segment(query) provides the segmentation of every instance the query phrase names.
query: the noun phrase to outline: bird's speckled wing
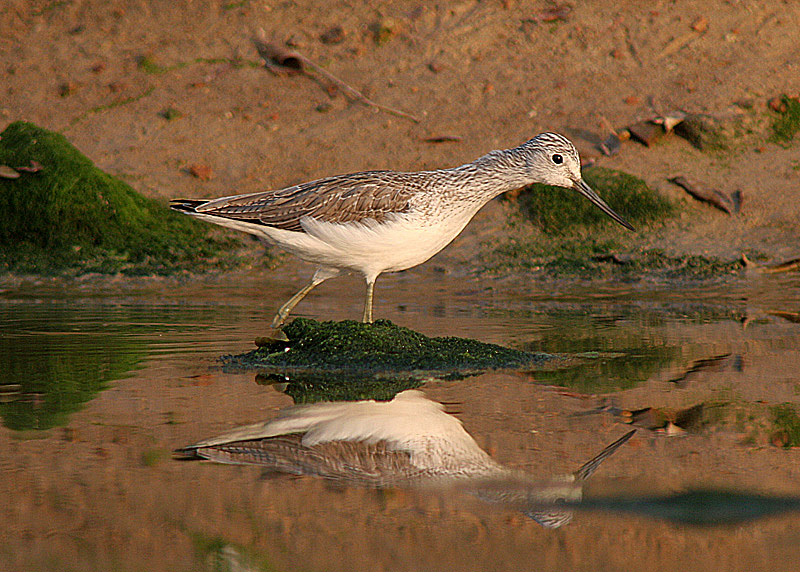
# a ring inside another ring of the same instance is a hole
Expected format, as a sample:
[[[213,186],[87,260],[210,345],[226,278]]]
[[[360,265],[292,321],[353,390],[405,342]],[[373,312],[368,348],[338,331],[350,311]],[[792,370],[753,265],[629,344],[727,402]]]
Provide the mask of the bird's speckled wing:
[[[386,171],[371,171],[346,175],[339,175],[278,190],[223,198],[193,205],[196,212],[258,224],[286,230],[302,232],[301,219],[305,217],[332,223],[361,222],[370,218],[380,223],[393,213],[402,213],[408,210],[411,197],[421,189],[417,174]]]
[[[302,445],[302,434],[289,434],[269,438],[237,441],[205,447],[184,449],[178,452],[182,458],[200,458],[222,463],[258,465],[272,472],[290,474],[319,476],[341,482],[356,482],[363,485],[383,486],[429,476],[429,472],[414,465],[407,451],[395,450],[384,441],[369,443],[361,441],[334,441],[308,446]]]

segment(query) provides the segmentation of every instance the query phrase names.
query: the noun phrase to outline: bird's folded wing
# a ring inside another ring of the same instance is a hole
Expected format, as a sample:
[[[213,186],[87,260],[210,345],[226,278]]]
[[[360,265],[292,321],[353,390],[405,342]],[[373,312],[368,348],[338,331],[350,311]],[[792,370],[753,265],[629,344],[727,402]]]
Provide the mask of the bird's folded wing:
[[[279,190],[220,198],[198,206],[195,212],[254,223],[290,231],[304,232],[300,221],[305,217],[332,223],[360,222],[371,219],[380,222],[392,214],[406,212],[409,208],[411,196],[420,189],[415,174],[386,171],[372,171],[326,178]]]

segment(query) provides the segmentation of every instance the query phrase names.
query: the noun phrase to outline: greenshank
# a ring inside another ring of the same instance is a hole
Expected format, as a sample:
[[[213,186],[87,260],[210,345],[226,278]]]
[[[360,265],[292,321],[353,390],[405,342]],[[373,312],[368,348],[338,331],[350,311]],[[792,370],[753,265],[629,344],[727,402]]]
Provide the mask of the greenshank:
[[[383,488],[396,487],[446,488],[470,493],[487,502],[512,506],[544,526],[554,528],[569,522],[573,513],[558,503],[577,504],[582,500],[583,485],[600,464],[633,436],[635,429],[623,435],[574,472],[542,479],[519,470],[508,468],[496,462],[479,446],[457,418],[445,412],[442,405],[429,399],[417,389],[398,393],[391,401],[326,402],[290,407],[271,420],[238,428],[228,433],[175,451],[176,457],[182,459],[204,459],[222,463],[258,465],[270,473],[319,476],[337,483]]]
[[[171,208],[213,223],[254,234],[317,266],[311,281],[287,301],[278,311],[272,323],[272,328],[280,328],[294,307],[318,284],[343,272],[358,272],[364,277],[367,286],[363,322],[372,322],[373,286],[379,274],[408,269],[424,262],[441,250],[457,236],[482,206],[500,194],[535,183],[541,183],[574,189],[623,226],[632,230],[632,226],[611,209],[582,179],[578,151],[568,139],[555,133],[543,133],[512,149],[492,151],[470,163],[453,168],[416,172],[372,171],[334,176],[282,189],[205,200],[177,199],[171,202]]]

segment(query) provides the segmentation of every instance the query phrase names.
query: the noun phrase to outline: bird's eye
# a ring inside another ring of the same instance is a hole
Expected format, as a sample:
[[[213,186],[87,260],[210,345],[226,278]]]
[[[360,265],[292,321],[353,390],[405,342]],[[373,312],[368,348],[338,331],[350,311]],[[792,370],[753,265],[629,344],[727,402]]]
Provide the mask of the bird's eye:
[[[558,154],[554,154],[552,157],[552,161],[556,164],[561,164],[563,163],[563,159],[562,155]]]

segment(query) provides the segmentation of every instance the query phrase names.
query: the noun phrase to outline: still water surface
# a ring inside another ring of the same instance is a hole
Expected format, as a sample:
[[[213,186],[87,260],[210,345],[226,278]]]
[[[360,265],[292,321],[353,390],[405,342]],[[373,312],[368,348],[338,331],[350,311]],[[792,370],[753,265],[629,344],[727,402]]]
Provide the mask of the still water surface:
[[[294,287],[293,281],[250,276],[183,284],[171,282],[40,284],[9,287],[0,296],[0,385],[2,518],[8,541],[0,548],[0,569],[251,570],[586,569],[794,569],[800,553],[800,458],[789,425],[800,402],[800,281],[795,277],[759,277],[691,288],[560,286],[548,289],[513,281],[468,281],[408,273],[386,279],[378,291],[376,314],[429,335],[455,335],[568,358],[562,366],[541,371],[489,373],[459,381],[430,381],[419,386],[422,401],[446,404],[427,426],[415,409],[390,422],[425,435],[440,449],[457,437],[514,473],[514,478],[451,479],[443,486],[413,478],[353,479],[352,460],[344,477],[295,458],[291,471],[328,476],[277,477],[256,467],[173,460],[171,451],[247,424],[273,419],[307,397],[314,380],[292,379],[270,386],[250,372],[225,372],[217,357],[249,350],[279,304]],[[317,293],[297,309],[314,317],[341,319],[360,316],[360,284],[345,282]],[[570,473],[633,428],[638,432],[600,466],[577,497],[571,492],[542,496],[554,476]],[[446,435],[455,418],[463,422],[465,434]],[[557,527],[541,514],[568,515]],[[555,499],[567,507],[541,506]],[[338,424],[353,418],[346,408]]]

